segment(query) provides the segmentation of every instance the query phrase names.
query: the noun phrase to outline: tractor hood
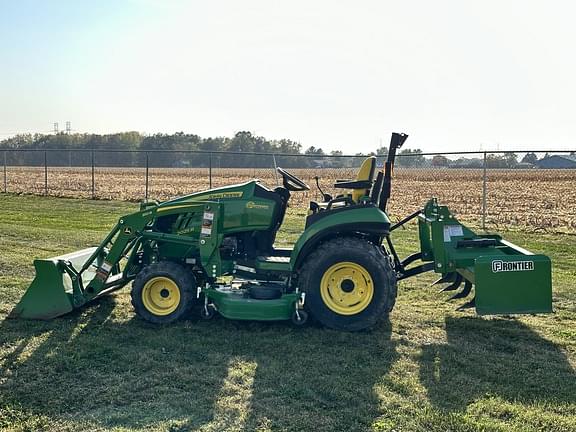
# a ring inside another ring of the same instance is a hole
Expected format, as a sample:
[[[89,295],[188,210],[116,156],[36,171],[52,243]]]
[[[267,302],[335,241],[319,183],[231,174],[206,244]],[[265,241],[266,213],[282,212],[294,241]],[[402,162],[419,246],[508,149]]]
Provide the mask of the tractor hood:
[[[216,188],[194,193],[169,200],[161,203],[160,206],[166,206],[191,201],[216,201],[232,199],[251,199],[254,195],[256,187],[263,187],[258,180],[253,180],[243,183]]]

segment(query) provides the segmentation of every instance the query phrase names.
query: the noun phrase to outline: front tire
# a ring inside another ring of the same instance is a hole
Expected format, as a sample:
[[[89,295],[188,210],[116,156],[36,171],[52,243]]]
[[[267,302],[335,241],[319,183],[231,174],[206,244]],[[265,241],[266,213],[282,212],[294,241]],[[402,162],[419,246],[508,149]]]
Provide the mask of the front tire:
[[[324,326],[339,330],[357,331],[373,327],[393,309],[396,296],[396,277],[388,258],[380,248],[366,240],[354,237],[344,237],[327,241],[307,257],[300,275],[300,288],[306,292],[305,308]]]
[[[152,323],[159,324],[171,323],[188,315],[196,297],[196,285],[194,275],[185,267],[174,262],[162,261],[150,265],[141,270],[133,281],[131,295],[132,304],[138,316]]]

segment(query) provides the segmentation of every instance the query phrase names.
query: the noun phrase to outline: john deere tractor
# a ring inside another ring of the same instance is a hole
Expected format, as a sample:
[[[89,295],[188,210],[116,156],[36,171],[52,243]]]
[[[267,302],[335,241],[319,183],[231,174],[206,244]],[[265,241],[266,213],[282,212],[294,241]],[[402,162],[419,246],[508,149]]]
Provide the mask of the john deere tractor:
[[[336,329],[354,331],[371,327],[391,312],[395,303],[398,281],[426,272],[434,272],[440,275],[439,283],[449,283],[445,290],[456,290],[464,283],[463,290],[453,298],[468,296],[475,284],[475,298],[462,307],[475,307],[479,315],[551,312],[551,263],[546,256],[533,254],[494,235],[477,235],[458,221],[445,206],[432,199],[422,208],[395,224],[391,223],[386,211],[396,153],[408,135],[393,133],[384,170],[376,171],[376,157],[366,158],[354,180],[339,181],[333,186],[343,192],[335,197],[322,193],[322,202],[311,202],[304,230],[292,248],[277,248],[274,244],[292,194],[309,190],[309,186],[290,172],[277,167],[283,186],[270,188],[256,180],[197,193],[163,202],[144,202],[139,211],[122,217],[99,246],[53,258],[35,260],[36,278],[10,316],[25,318],[48,319],[65,314],[132,282],[131,297],[135,312],[144,319],[153,323],[164,324],[198,313],[207,320],[217,313],[226,318],[241,320],[290,320],[297,325],[304,324],[310,316],[323,325]],[[417,252],[403,259],[397,255],[392,238],[393,231],[416,217],[418,221],[420,246]]]

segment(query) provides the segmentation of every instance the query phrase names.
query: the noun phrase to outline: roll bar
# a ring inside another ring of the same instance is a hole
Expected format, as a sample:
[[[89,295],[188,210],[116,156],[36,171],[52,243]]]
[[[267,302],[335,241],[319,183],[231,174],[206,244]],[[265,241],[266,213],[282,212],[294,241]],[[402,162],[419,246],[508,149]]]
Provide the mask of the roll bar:
[[[401,147],[407,139],[408,135],[404,133],[398,133],[394,132],[392,134],[387,158],[384,169],[384,177],[380,194],[379,205],[380,209],[385,212],[388,200],[390,198],[391,190],[391,185],[392,175],[397,149],[401,148]]]

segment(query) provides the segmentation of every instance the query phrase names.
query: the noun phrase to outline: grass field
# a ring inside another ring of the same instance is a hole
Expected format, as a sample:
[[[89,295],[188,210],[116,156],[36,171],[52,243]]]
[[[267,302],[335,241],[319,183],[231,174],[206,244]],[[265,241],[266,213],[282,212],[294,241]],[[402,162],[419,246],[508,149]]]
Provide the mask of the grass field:
[[[428,284],[433,278],[426,276],[400,284],[399,298],[390,320],[370,332],[348,334],[312,326],[296,329],[285,323],[234,322],[218,318],[206,323],[195,318],[165,327],[156,327],[136,318],[129,304],[129,294],[126,289],[78,312],[48,322],[5,320],[33,277],[32,258],[52,256],[98,243],[118,217],[137,208],[133,203],[0,195],[0,236],[2,247],[0,258],[0,430],[74,430],[243,431],[357,431],[576,431],[576,236],[514,232],[503,233],[506,238],[532,250],[548,254],[554,262],[554,314],[520,317],[478,318],[472,312],[460,313]],[[280,239],[282,243],[292,243],[303,225],[303,210],[291,209]],[[398,233],[399,251],[404,255],[417,247],[414,228]]]
[[[576,232],[576,170],[512,170],[490,169],[487,173],[486,221],[488,227],[511,229],[519,227],[523,230],[553,232]],[[401,218],[417,210],[429,197],[434,196],[457,212],[463,220],[480,224],[483,205],[483,169],[415,169],[397,168],[395,172],[392,197],[389,208],[392,215]],[[183,169],[179,168],[152,168],[149,172],[149,197],[156,199],[162,199],[207,189],[210,184],[208,168]],[[145,168],[104,168],[100,167],[95,170],[95,197],[103,199],[130,200],[141,200],[145,193]],[[92,193],[91,168],[48,167],[47,186],[48,195],[57,196],[90,198]],[[293,194],[292,205],[304,209],[310,200],[320,198],[315,185],[314,176],[318,175],[324,191],[335,195],[343,191],[332,187],[337,179],[355,178],[357,168],[321,169],[297,169],[291,170],[311,186],[311,192]],[[7,171],[7,192],[45,194],[45,175],[43,167],[9,167]],[[213,168],[212,173],[212,186],[217,187],[259,178],[272,188],[277,184],[273,169],[251,169]]]

